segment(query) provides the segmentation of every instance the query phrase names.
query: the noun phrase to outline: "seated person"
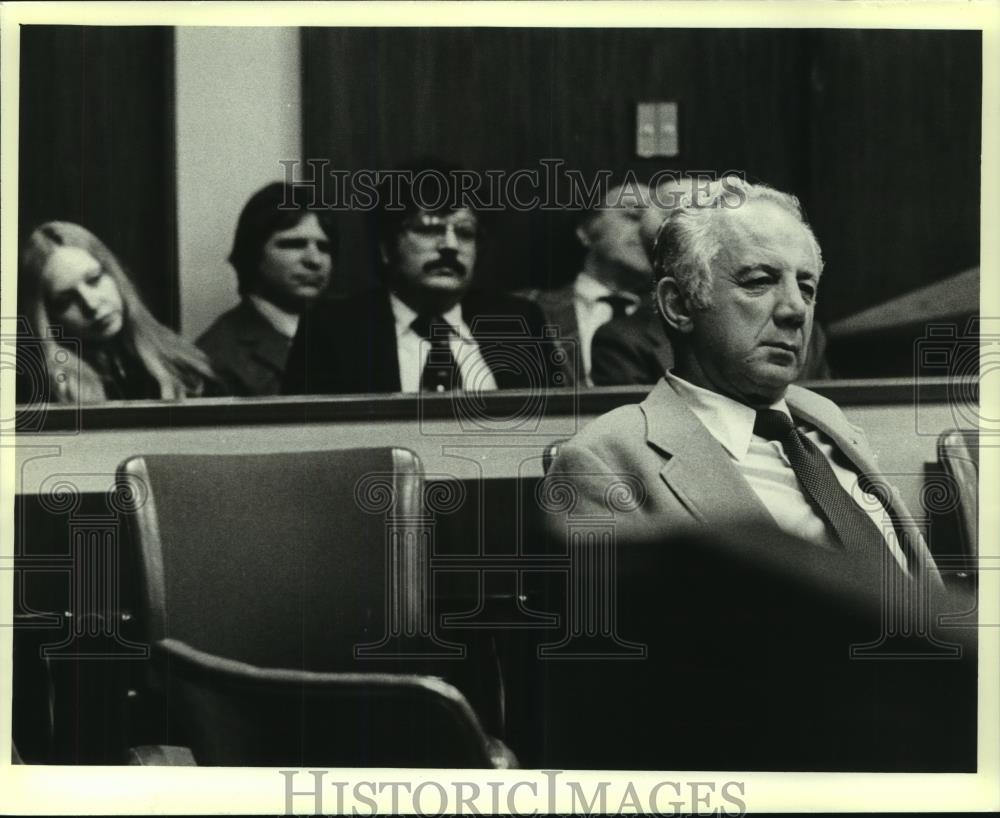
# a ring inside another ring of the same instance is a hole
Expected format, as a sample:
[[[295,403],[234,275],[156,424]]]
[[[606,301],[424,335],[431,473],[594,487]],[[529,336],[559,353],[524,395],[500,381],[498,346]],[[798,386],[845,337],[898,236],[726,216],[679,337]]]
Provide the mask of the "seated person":
[[[616,532],[624,538],[664,538],[687,530],[724,531],[740,524],[741,535],[777,528],[817,548],[846,552],[845,568],[879,578],[883,569],[911,578],[925,575],[930,586],[942,587],[936,565],[896,490],[882,497],[863,491],[869,478],[879,481],[878,466],[861,430],[851,425],[833,402],[794,384],[806,361],[822,267],[820,248],[794,197],[763,186],[728,178],[743,199],[738,207],[718,207],[728,189],[714,182],[702,202],[676,208],[662,227],[655,254],[656,302],[675,355],[675,365],[640,404],[621,407],[593,421],[560,450],[547,479],[573,484],[577,514],[609,515],[608,485],[623,474],[636,482],[637,509],[615,519]]]
[[[584,213],[575,233],[585,252],[582,269],[571,283],[553,290],[532,289],[520,293],[542,307],[548,324],[558,326],[560,338],[568,341],[567,348],[576,345],[578,356],[576,372],[582,384],[591,385],[591,343],[597,329],[614,318],[636,313],[648,299],[652,283],[652,270],[640,236],[640,225],[648,206],[649,190],[643,185],[636,184],[627,186],[618,185],[608,190],[600,206]]]
[[[23,251],[19,277],[19,313],[27,319],[30,335],[19,343],[33,346],[45,369],[44,382],[27,383],[28,366],[19,366],[18,401],[28,403],[43,400],[64,403],[86,403],[124,399],[178,399],[219,389],[206,355],[151,316],[116,257],[96,236],[77,224],[56,221],[43,224],[29,236]]]
[[[198,346],[207,353],[230,393],[241,396],[279,394],[288,354],[301,315],[325,290],[330,280],[336,235],[331,211],[286,206],[293,201],[294,189],[276,181],[252,195],[240,214],[229,260],[236,271],[241,302],[218,318],[197,340]]]
[[[614,318],[597,329],[591,345],[591,372],[593,384],[598,386],[607,385],[655,384],[673,364],[673,353],[654,303],[645,303],[633,314]],[[650,206],[643,211],[639,229],[642,245],[651,260],[658,230],[673,209],[698,191],[695,186],[705,184],[690,176],[677,176],[658,185],[650,198]],[[826,359],[826,338],[819,322],[814,322],[806,360],[800,378],[805,381],[827,379],[831,376]]]
[[[478,214],[458,200],[453,172],[449,168],[431,165],[402,172],[380,188],[376,225],[383,286],[338,302],[322,303],[302,319],[288,361],[283,392],[295,394],[375,393],[462,390],[478,392],[496,389],[548,387],[557,376],[536,340],[542,337],[543,314],[534,304],[508,296],[481,292],[472,287],[483,230]],[[418,177],[431,180],[420,188],[412,182]]]

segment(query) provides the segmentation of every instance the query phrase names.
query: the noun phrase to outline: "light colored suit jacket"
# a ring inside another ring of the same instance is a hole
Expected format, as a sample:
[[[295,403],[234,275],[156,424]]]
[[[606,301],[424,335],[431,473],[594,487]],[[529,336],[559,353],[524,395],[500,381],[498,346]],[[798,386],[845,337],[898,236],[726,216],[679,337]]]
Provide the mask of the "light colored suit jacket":
[[[559,484],[574,494],[575,505],[568,511],[570,520],[608,519],[613,509],[616,535],[621,539],[652,539],[681,534],[706,527],[718,535],[755,529],[774,530],[775,521],[724,449],[665,380],[661,379],[642,403],[620,407],[596,419],[562,447],[549,472],[549,493],[555,496]],[[793,416],[823,432],[853,464],[857,471],[888,487],[863,432],[850,424],[837,405],[815,393],[792,384],[785,397]],[[927,572],[932,586],[943,586],[933,560],[897,489],[891,486],[888,510],[896,517],[911,573]]]

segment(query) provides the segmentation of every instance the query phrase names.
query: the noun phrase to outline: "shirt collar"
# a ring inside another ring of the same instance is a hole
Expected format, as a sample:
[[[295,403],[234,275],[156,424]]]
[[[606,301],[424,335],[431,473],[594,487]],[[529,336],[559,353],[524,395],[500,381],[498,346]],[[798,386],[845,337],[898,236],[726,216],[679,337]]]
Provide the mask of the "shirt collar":
[[[756,415],[756,410],[725,395],[695,385],[670,372],[664,375],[668,383],[708,430],[737,462],[743,461],[749,451]],[[792,417],[786,402],[782,397],[770,407]]]
[[[402,336],[407,332],[414,332],[411,325],[418,314],[394,293],[390,292],[390,303],[395,322],[397,338]],[[471,340],[462,319],[461,303],[459,303],[440,316],[443,320],[451,326],[457,336],[465,340]]]
[[[271,302],[258,295],[251,293],[246,296],[253,306],[276,331],[288,338],[294,338],[298,329],[299,318],[298,314],[290,313],[278,307]]]
[[[603,296],[612,294],[612,290],[587,272],[581,272],[577,277],[574,284],[574,290],[576,297],[588,301],[595,302]]]

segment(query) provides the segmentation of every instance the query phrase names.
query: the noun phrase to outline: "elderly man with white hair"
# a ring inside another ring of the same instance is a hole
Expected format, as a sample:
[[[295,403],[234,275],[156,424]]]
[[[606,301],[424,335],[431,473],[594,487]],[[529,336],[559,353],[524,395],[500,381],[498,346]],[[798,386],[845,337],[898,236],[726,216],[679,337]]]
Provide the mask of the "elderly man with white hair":
[[[663,329],[655,304],[645,303],[632,314],[613,319],[597,329],[590,346],[590,373],[593,384],[599,386],[641,384],[654,384],[673,363],[673,351]],[[670,174],[650,192],[650,206],[643,211],[639,226],[639,233],[645,251],[652,261],[654,244],[659,228],[674,209],[684,202],[699,202],[705,182],[693,176]],[[799,379],[805,381],[829,379],[830,372],[826,357],[826,336],[819,322],[814,322],[807,355]]]
[[[806,364],[823,264],[820,248],[794,196],[732,177],[711,184],[697,202],[686,202],[672,212],[660,230],[654,258],[657,309],[674,352],[674,364],[642,403],[620,407],[590,423],[559,452],[548,479],[568,482],[574,490],[577,514],[608,516],[609,486],[619,475],[628,475],[643,501],[633,512],[616,518],[618,538],[662,539],[694,529],[712,533],[777,529],[815,548],[844,552],[864,566],[880,565],[894,575],[942,585],[936,566],[897,491],[875,492],[873,486],[886,484],[862,431],[850,424],[836,404],[794,383]]]

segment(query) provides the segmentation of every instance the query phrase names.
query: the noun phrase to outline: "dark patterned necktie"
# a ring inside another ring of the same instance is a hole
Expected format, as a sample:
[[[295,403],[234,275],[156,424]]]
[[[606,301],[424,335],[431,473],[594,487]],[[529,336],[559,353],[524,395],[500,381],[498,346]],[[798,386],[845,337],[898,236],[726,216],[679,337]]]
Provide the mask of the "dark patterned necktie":
[[[414,331],[424,339],[431,342],[421,380],[421,390],[440,392],[462,389],[462,381],[459,368],[450,347],[450,339],[455,330],[439,315],[418,315],[411,324]]]
[[[885,540],[877,525],[841,485],[826,457],[811,440],[796,429],[788,415],[776,410],[762,410],[757,412],[753,433],[770,440],[779,441],[807,498],[820,516],[831,527],[846,550],[879,561],[887,548]]]

